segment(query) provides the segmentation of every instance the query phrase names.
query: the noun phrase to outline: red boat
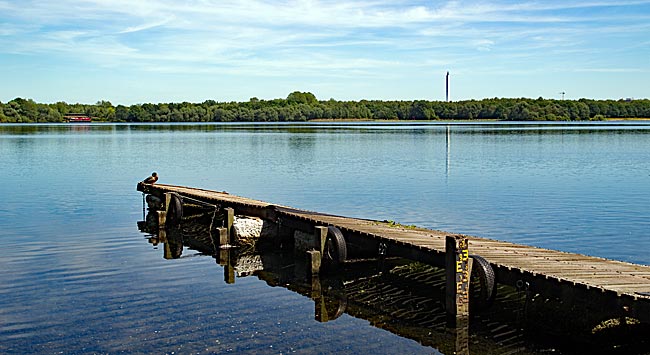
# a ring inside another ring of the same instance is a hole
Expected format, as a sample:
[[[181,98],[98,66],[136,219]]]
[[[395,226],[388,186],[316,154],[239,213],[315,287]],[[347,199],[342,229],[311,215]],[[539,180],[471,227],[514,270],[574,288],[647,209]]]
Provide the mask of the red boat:
[[[91,117],[88,116],[84,114],[67,114],[63,117],[70,123],[75,123],[80,122],[84,123],[92,121]]]

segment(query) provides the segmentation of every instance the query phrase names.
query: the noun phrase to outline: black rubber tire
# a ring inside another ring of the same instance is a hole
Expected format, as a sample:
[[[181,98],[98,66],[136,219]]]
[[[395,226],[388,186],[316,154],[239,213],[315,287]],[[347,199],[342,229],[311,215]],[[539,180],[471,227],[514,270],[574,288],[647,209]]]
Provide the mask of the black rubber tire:
[[[344,314],[347,308],[347,299],[344,297],[337,297],[335,303],[336,308],[335,312],[331,312],[331,310],[326,308],[328,311],[328,320],[334,320],[338,318]]]
[[[328,226],[328,233],[324,250],[324,257],[327,262],[332,266],[336,267],[343,263],[347,258],[347,248],[344,236],[338,228],[333,226]]]
[[[175,193],[171,193],[170,204],[168,207],[167,215],[166,219],[170,225],[178,225],[183,217],[183,209],[182,198],[179,194]]]
[[[145,202],[146,200],[147,206],[150,210],[160,210],[162,209],[163,203],[161,199],[153,195],[146,195]]]
[[[493,301],[496,294],[496,285],[495,274],[489,262],[483,258],[477,255],[471,255],[473,260],[472,273],[470,279],[470,283],[471,287],[470,292],[470,300],[479,308],[487,308]]]

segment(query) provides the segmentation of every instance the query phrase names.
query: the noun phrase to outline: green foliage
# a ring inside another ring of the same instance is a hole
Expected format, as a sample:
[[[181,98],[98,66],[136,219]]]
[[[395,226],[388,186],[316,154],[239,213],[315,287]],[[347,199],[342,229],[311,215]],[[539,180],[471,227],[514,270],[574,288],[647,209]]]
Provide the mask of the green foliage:
[[[309,92],[302,92],[296,91],[289,94],[286,100],[289,104],[312,104],[317,103],[317,99],[316,99],[315,95]]]
[[[415,225],[406,225],[396,222],[392,220],[384,220],[383,222],[387,224],[389,227],[396,228],[412,229],[416,229],[418,227]]]
[[[7,122],[7,118],[4,113],[4,106],[1,101],[0,104],[0,123],[4,123]]]
[[[599,100],[581,99],[576,101],[515,98],[499,98],[450,102],[416,100],[412,101],[379,101],[375,100],[339,101],[333,99],[318,101],[313,93],[294,91],[285,99],[262,100],[254,97],[245,102],[217,102],[209,99],[201,103],[147,103],[128,106],[121,105],[115,106],[109,101],[100,101],[91,105],[60,102],[53,104],[39,104],[30,99],[17,98],[6,103],[0,103],[0,122],[18,123],[25,122],[64,122],[64,116],[69,113],[84,113],[96,121],[119,122],[217,122],[250,121],[260,122],[301,121],[316,119],[421,120],[473,120],[480,119],[518,121],[544,120],[548,121],[571,120],[595,120],[637,118],[650,118],[650,100]]]

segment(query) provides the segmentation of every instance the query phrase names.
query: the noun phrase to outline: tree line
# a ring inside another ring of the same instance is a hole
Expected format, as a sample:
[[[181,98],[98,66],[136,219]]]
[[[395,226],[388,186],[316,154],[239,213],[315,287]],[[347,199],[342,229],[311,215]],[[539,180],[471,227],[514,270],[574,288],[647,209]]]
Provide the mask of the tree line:
[[[273,122],[304,121],[318,119],[334,120],[353,119],[384,120],[475,120],[479,119],[525,121],[541,120],[545,121],[566,120],[578,121],[635,118],[650,118],[650,100],[595,100],[589,99],[567,100],[516,98],[499,98],[450,102],[418,100],[410,101],[393,101],[363,100],[359,101],[317,100],[313,93],[296,91],[288,95],[286,99],[261,100],[254,97],[246,102],[217,102],[209,99],[201,103],[147,103],[128,106],[120,105],[114,106],[110,101],[100,101],[94,104],[70,104],[63,102],[49,104],[37,103],[30,99],[17,98],[6,103],[0,102],[0,123],[32,123],[65,122],[68,114],[85,114],[95,121],[110,122]]]

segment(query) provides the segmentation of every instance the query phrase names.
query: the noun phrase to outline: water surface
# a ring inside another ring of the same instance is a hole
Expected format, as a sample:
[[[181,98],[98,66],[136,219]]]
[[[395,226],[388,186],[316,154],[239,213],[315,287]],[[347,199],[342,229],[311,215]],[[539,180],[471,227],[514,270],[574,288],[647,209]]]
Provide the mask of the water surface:
[[[398,222],[650,265],[650,209],[650,125],[636,122],[595,124],[294,124],[0,125],[0,242],[0,353],[172,353],[252,352],[257,353],[321,352],[436,353],[434,348],[370,325],[368,321],[345,314],[333,322],[316,323],[312,300],[280,287],[271,287],[257,278],[240,278],[233,287],[223,284],[223,269],[210,257],[195,256],[188,250],[180,260],[163,260],[162,250],[147,243],[135,225],[142,217],[142,196],[134,190],[137,182],[156,170],[162,182],[213,189],[300,208],[350,216]]]

